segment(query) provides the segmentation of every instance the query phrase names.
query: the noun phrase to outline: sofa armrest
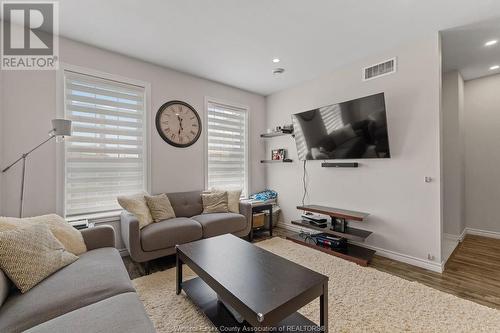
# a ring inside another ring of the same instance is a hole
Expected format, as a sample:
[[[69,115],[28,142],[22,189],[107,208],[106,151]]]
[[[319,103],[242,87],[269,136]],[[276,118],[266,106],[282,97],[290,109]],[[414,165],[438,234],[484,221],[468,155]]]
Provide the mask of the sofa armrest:
[[[112,226],[106,225],[98,226],[91,228],[81,230],[81,233],[85,242],[88,251],[99,248],[108,247],[115,247],[115,232]]]
[[[252,224],[252,204],[248,202],[244,202],[240,201],[239,206],[239,212],[246,217],[247,221],[247,228],[248,232],[250,231]]]
[[[137,262],[142,262],[142,249],[140,241],[140,232],[139,223],[136,216],[126,211],[122,211],[120,216],[121,230],[122,238],[129,253],[132,259]]]

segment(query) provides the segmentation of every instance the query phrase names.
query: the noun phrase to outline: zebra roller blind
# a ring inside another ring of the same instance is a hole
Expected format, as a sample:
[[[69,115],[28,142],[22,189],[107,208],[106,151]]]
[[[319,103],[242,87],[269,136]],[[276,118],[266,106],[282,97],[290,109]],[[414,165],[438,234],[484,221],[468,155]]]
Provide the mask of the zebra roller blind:
[[[247,193],[247,111],[246,109],[219,103],[209,102],[207,112],[207,160],[207,183],[208,189],[214,188],[225,189],[241,189],[244,197]]]
[[[64,71],[65,117],[73,122],[73,136],[66,138],[65,150],[65,215],[70,216],[105,212],[120,209],[116,199],[117,195],[125,195],[140,192],[146,189],[146,164],[145,87],[100,78],[70,71]]]

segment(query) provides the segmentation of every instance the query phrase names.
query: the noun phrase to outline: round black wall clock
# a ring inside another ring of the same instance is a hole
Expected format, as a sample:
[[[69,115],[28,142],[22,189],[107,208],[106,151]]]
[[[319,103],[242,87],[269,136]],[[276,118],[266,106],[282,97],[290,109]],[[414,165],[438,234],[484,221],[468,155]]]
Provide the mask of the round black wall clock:
[[[157,112],[155,121],[157,130],[162,139],[173,146],[182,148],[190,146],[196,142],[199,138],[202,130],[202,125],[199,115],[193,107],[186,103],[181,101],[173,100],[162,105]]]

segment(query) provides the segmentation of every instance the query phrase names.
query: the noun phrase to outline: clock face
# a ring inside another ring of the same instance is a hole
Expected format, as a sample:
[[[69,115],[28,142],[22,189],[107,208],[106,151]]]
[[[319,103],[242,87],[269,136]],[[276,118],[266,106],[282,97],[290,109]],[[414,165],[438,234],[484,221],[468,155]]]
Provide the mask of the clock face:
[[[195,109],[185,102],[179,101],[171,101],[162,105],[158,111],[156,117],[156,126],[160,136],[168,143],[177,147],[187,147],[195,143],[201,135],[201,121],[199,116]]]

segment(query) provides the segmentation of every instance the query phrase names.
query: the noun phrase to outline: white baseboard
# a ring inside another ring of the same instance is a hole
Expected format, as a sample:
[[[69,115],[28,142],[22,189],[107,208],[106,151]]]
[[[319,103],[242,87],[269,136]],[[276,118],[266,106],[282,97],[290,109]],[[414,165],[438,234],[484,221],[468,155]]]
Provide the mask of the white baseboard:
[[[352,243],[370,249],[375,250],[378,255],[391,259],[409,264],[415,266],[430,270],[435,272],[442,273],[444,267],[442,263],[437,263],[426,259],[422,259],[408,255],[389,250],[384,249],[366,244],[361,242],[350,242]],[[316,231],[307,228],[281,222],[278,222],[278,226],[291,231],[298,232],[302,230],[310,230],[314,232]]]
[[[474,235],[498,239],[500,239],[500,232],[490,231],[479,229],[467,227],[466,226],[460,235],[455,235],[451,234],[443,233],[443,238],[446,239],[455,241],[462,242],[465,237],[467,234]]]
[[[473,228],[466,227],[466,234],[482,236],[491,238],[500,239],[500,232],[489,231]]]
[[[405,263],[439,273],[443,272],[443,264],[424,259],[419,258],[405,254],[390,250],[384,249],[359,242],[351,242],[351,243],[367,248],[371,249],[376,251],[376,254],[387,258]]]

